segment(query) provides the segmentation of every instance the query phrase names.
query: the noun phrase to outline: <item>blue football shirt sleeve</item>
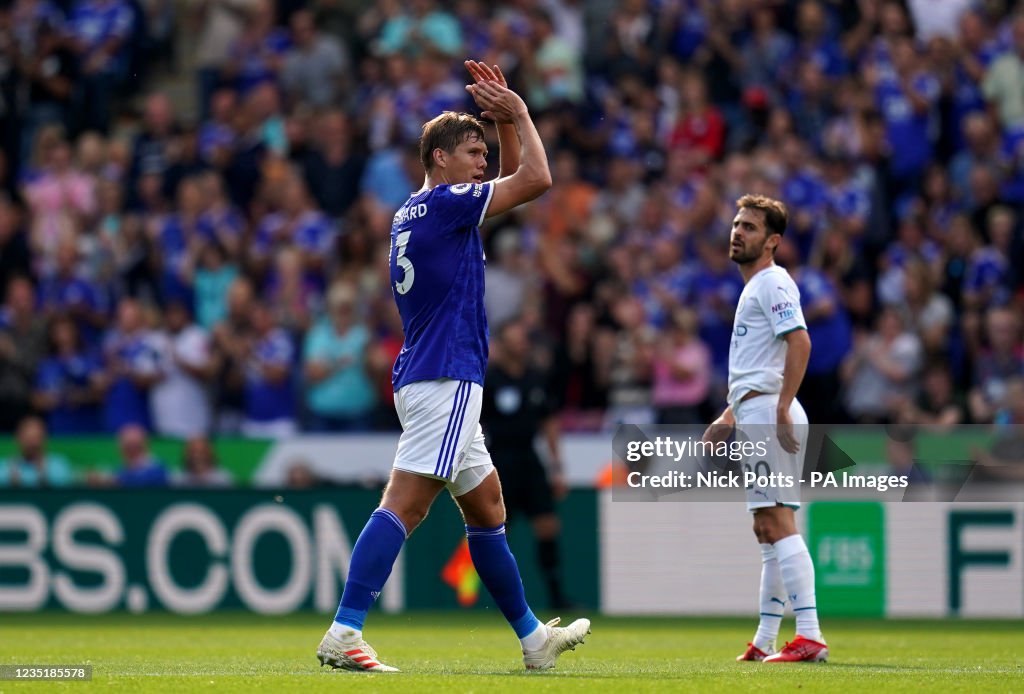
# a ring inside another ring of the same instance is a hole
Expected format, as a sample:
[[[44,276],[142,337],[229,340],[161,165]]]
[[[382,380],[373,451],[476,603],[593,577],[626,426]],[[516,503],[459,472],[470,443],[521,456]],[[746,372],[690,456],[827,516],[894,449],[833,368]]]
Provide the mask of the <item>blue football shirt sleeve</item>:
[[[454,228],[469,228],[476,227],[483,223],[493,192],[494,182],[485,183],[466,183],[438,186],[433,197],[432,203],[439,206],[439,210]]]

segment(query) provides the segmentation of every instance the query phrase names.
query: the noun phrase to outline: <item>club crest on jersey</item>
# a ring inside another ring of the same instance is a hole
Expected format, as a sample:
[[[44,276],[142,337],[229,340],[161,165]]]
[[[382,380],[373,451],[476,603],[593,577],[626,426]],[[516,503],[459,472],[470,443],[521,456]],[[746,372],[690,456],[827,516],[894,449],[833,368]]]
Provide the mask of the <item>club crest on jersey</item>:
[[[469,183],[461,183],[449,186],[449,191],[453,194],[457,195],[461,195],[467,193],[472,188],[473,184]]]

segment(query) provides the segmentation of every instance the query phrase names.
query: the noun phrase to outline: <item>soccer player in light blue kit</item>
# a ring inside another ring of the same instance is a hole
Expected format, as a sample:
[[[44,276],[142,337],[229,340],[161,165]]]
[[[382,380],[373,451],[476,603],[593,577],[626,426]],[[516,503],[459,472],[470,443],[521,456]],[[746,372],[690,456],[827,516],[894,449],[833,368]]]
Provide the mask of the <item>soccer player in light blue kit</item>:
[[[582,618],[565,627],[540,623],[527,604],[519,570],[505,538],[505,510],[498,477],[485,445],[479,421],[488,352],[488,330],[484,307],[484,257],[479,225],[488,217],[500,214],[543,194],[552,185],[544,148],[524,101],[507,87],[502,72],[470,60],[465,63],[476,82],[466,87],[485,116],[497,124],[500,153],[499,178],[484,183],[487,150],[482,123],[470,115],[447,112],[424,124],[419,153],[426,173],[424,187],[410,197],[394,216],[391,239],[390,277],[406,338],[393,370],[396,409],[403,428],[390,480],[378,509],[373,512],[354,546],[348,578],[337,614],[316,653],[321,663],[353,671],[394,672],[398,669],[382,663],[361,637],[369,606],[378,597],[404,542],[426,515],[438,493],[446,487],[463,513],[472,560],[479,576],[519,638],[526,669],[549,669],[562,652],[575,648],[590,631],[590,621]]]
[[[753,513],[753,529],[762,550],[762,571],[759,594],[760,618],[757,633],[737,661],[790,662],[827,660],[829,651],[821,632],[816,609],[814,566],[805,542],[797,530],[794,509],[799,508],[799,486],[772,483],[771,474],[800,480],[809,433],[807,415],[796,397],[812,349],[801,306],[798,287],[786,270],[774,263],[775,252],[787,227],[788,213],[783,203],[761,195],[745,195],[736,201],[737,211],[733,221],[729,256],[738,266],[745,285],[738,302],[729,354],[729,403],[722,415],[705,431],[705,441],[724,441],[735,428],[749,440],[763,439],[767,446],[762,459],[745,463],[745,471],[752,471],[762,480],[747,487],[747,509]],[[788,599],[796,617],[796,638],[777,653],[774,646]]]

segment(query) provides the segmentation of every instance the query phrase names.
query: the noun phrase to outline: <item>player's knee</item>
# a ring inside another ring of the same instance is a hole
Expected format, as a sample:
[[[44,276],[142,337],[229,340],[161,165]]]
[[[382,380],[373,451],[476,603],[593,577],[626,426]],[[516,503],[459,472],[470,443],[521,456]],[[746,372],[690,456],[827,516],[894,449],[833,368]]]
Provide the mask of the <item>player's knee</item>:
[[[423,509],[412,506],[404,506],[389,505],[383,506],[397,515],[405,527],[407,535],[411,535],[416,528],[420,525],[427,515],[428,509]]]
[[[407,534],[411,535],[414,530],[424,521],[428,514],[428,509],[411,509],[406,512],[406,514],[401,516],[404,524],[406,525]]]
[[[759,542],[763,544],[772,544],[776,541],[777,525],[773,516],[765,513],[756,513],[754,519],[754,532]]]

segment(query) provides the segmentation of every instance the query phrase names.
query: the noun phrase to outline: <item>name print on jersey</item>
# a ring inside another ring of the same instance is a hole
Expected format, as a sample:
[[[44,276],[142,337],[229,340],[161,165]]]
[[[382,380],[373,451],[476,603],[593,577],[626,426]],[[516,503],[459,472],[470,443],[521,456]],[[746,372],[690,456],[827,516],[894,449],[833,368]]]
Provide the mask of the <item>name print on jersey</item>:
[[[407,221],[422,218],[426,216],[428,212],[428,206],[422,202],[418,204],[401,208],[395,215],[393,221],[395,225],[400,225]]]

